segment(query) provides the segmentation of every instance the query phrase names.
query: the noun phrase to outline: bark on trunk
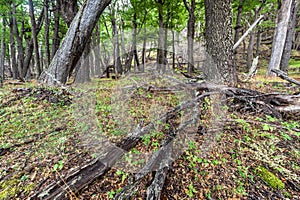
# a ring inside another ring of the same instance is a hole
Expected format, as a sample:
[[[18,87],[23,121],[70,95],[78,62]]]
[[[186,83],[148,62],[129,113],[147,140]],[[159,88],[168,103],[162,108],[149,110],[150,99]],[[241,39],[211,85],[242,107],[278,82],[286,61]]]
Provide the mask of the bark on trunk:
[[[16,15],[16,6],[13,2],[12,7],[13,21],[14,31],[14,35],[16,38],[18,50],[18,70],[19,78],[22,79],[23,79],[22,74],[23,74],[24,66],[24,53],[23,44],[23,40],[20,36],[20,35],[17,24]]]
[[[6,47],[5,44],[6,44],[5,41],[6,25],[6,20],[4,15],[2,18],[2,26],[1,43],[1,47],[0,64],[0,87],[2,87],[4,79],[4,68]]]
[[[240,29],[242,28],[241,22],[243,9],[243,5],[245,0],[240,0],[238,8],[237,17],[236,26],[234,28],[235,32],[234,37],[234,44],[237,43],[237,42],[239,38]]]
[[[45,41],[45,54],[46,62],[46,66],[49,66],[50,62],[50,52],[49,35],[49,28],[50,24],[49,15],[49,0],[45,0],[44,3],[44,10],[45,24],[44,29],[45,39],[44,37]]]
[[[14,28],[13,21],[12,12],[9,12],[9,21],[10,37],[10,52],[11,64],[11,68],[13,73],[13,77],[14,79],[18,79],[19,75],[17,67],[16,56],[15,42],[14,33]]]
[[[111,1],[112,0],[99,0],[95,1],[91,0],[87,0],[82,6],[72,22],[68,31],[61,45],[57,51],[50,65],[48,70],[43,72],[41,76],[40,81],[45,83],[49,85],[54,85],[65,84],[69,76],[73,70],[82,54],[89,40],[93,30],[101,14]]]
[[[232,46],[233,48],[232,27],[232,14],[231,1],[215,0],[205,0],[205,10],[206,26],[205,33],[207,52],[211,57],[211,58],[214,63],[210,67],[208,74],[208,78],[215,82],[222,83],[220,82],[226,83],[232,85],[236,84],[237,80],[235,68],[233,61],[233,53]],[[214,64],[217,65],[214,67]]]
[[[272,73],[272,69],[279,69],[282,56],[287,33],[288,24],[290,16],[292,0],[287,0],[285,1],[284,1],[279,12],[277,26],[272,46],[272,52],[269,64],[268,66],[267,75],[268,76],[275,75]]]
[[[114,8],[111,8],[111,19],[113,39],[114,59],[114,63],[115,75],[117,78],[120,73],[121,75],[123,71],[122,66],[120,55],[120,48],[119,41],[118,28],[116,22],[115,16],[115,12]]]
[[[288,25],[287,35],[284,48],[280,65],[280,69],[285,72],[288,72],[288,67],[291,54],[291,52],[293,41],[295,34],[296,16],[298,8],[299,1],[297,0],[292,0],[291,12],[290,19]]]
[[[260,28],[259,27],[257,34],[256,49],[255,57],[258,57],[260,55],[260,51],[261,37],[261,32],[262,32]]]
[[[133,18],[133,44],[132,42],[133,48],[133,53],[136,64],[139,71],[141,71],[140,67],[139,58],[138,60],[137,45],[137,16],[136,11],[134,11]]]
[[[60,8],[61,8],[61,12],[62,16],[68,27],[70,27],[71,23],[76,15],[78,11],[77,0],[59,0]]]
[[[189,14],[188,25],[187,35],[188,41],[188,48],[187,52],[188,56],[188,72],[189,74],[193,72],[194,70],[194,58],[193,54],[194,50],[194,46],[195,28],[195,0],[191,0],[191,2],[189,6],[186,0],[184,0],[184,3],[187,10]]]
[[[255,33],[253,32],[251,32],[250,37],[247,54],[247,69],[250,69],[252,65],[253,55],[253,50],[255,37]],[[259,16],[258,16],[263,7],[263,3],[260,7],[255,9],[254,22],[256,22]]]
[[[54,17],[54,24],[53,31],[52,46],[51,57],[51,61],[54,57],[54,55],[55,55],[60,43],[59,32],[59,28],[60,14],[59,16],[60,5],[59,0],[56,0],[55,10]]]
[[[145,25],[144,27],[144,31],[143,34],[144,34],[143,38],[143,42],[142,57],[142,62],[143,68],[144,68],[146,61],[146,50],[147,36],[146,37],[147,33],[147,29]]]
[[[164,73],[166,69],[166,65],[164,53],[165,42],[164,39],[164,27],[163,10],[163,1],[161,0],[157,0],[158,8],[159,29],[158,47],[157,52],[157,69],[160,73]]]
[[[27,40],[26,43],[26,50],[25,55],[26,55],[24,63],[24,67],[22,77],[24,77],[25,78],[28,73],[28,71],[32,57],[33,52],[34,48],[33,39],[32,37],[29,42]],[[42,27],[44,16],[44,11],[43,9],[39,17],[36,29],[37,29],[37,33],[38,35]]]
[[[32,31],[32,35],[34,47],[35,55],[35,62],[37,70],[37,76],[38,78],[42,71],[42,70],[40,62],[39,48],[38,43],[37,33],[36,26],[34,11],[33,4],[32,0],[28,0],[29,12],[31,21]]]
[[[90,55],[89,57],[90,49],[90,42],[86,47],[79,63],[78,64],[78,70],[76,74],[75,83],[82,83],[89,82],[91,80],[90,77],[90,59],[89,61]]]

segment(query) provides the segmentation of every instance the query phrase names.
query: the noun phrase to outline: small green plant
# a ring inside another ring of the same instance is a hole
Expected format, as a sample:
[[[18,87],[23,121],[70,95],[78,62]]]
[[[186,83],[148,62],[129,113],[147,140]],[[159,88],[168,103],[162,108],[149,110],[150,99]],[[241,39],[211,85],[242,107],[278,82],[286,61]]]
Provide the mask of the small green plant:
[[[148,146],[150,143],[151,139],[151,135],[149,134],[142,136],[142,140],[144,144],[144,145]]]
[[[282,131],[280,131],[280,133],[283,139],[286,140],[292,140],[292,139],[289,135]]]
[[[58,171],[62,170],[64,166],[64,163],[61,159],[59,162],[58,160],[58,164],[57,162],[53,167],[53,171]]]
[[[273,127],[269,124],[263,124],[262,127],[263,130],[266,131],[271,131],[271,133],[274,129],[274,127]]]
[[[112,190],[108,192],[107,193],[108,197],[111,199],[113,199],[115,194],[116,194],[116,192]]]
[[[266,117],[267,121],[271,122],[275,122],[276,120],[277,119],[271,116],[267,115]]]
[[[193,185],[193,183],[190,183],[188,187],[188,190],[186,190],[186,194],[190,197],[193,197],[196,192],[197,192]]]
[[[122,183],[129,177],[129,173],[126,173],[120,170],[117,170],[116,174],[119,176],[121,176],[121,179]]]

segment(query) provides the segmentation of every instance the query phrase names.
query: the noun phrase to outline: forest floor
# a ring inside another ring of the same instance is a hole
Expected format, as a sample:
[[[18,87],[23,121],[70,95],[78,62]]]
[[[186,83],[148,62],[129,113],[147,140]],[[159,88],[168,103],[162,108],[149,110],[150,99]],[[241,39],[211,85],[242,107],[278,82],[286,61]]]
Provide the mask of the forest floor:
[[[44,188],[51,183],[62,180],[71,173],[74,169],[85,165],[98,156],[100,139],[107,138],[113,143],[118,141],[142,122],[141,126],[150,122],[159,115],[172,108],[187,98],[176,94],[162,91],[155,93],[143,88],[133,88],[128,94],[121,89],[115,90],[132,84],[108,79],[93,80],[98,86],[91,94],[88,90],[73,93],[79,89],[44,88],[33,82],[20,85],[14,85],[7,82],[0,90],[0,199],[26,199]],[[280,118],[259,112],[246,112],[239,110],[229,109],[222,118],[222,122],[213,138],[201,130],[194,133],[185,133],[185,145],[173,161],[165,180],[162,192],[161,199],[300,199],[300,127],[299,116],[293,115],[284,115]],[[178,117],[172,122],[160,125],[148,135],[143,136],[136,146],[132,149],[124,161],[114,166],[102,176],[93,181],[90,185],[77,193],[67,191],[69,199],[113,199],[124,187],[132,182],[134,176],[149,157],[150,153],[157,150],[168,133],[184,119]],[[267,93],[285,93],[292,94],[299,93],[299,88],[289,86],[289,84],[279,79],[272,79],[268,80],[259,77],[239,86]],[[203,130],[208,129],[214,116],[209,110],[213,103],[208,99],[202,106],[200,123]],[[139,183],[138,189],[132,199],[144,199],[153,174],[149,173]],[[88,110],[91,104],[95,105],[92,111]],[[133,78],[133,82],[139,81]]]

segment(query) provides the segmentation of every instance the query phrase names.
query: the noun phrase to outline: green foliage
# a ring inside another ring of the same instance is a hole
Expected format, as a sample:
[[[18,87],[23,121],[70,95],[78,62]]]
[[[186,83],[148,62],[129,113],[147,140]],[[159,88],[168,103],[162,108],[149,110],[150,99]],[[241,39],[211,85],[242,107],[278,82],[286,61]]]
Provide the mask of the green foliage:
[[[259,176],[260,176],[263,181],[267,183],[270,187],[276,190],[279,189],[284,189],[285,187],[284,183],[275,175],[271,172],[269,171],[265,168],[261,166],[260,165],[257,169],[256,167],[255,173]]]

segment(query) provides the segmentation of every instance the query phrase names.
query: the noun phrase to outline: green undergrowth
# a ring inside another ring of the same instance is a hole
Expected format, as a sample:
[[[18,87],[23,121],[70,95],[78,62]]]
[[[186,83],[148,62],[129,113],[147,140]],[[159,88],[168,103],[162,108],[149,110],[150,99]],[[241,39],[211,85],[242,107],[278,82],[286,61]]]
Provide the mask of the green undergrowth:
[[[255,173],[262,178],[262,180],[268,184],[271,188],[275,190],[279,189],[283,189],[285,188],[285,184],[275,175],[271,172],[269,171],[265,168],[261,166],[260,166],[256,169]]]

